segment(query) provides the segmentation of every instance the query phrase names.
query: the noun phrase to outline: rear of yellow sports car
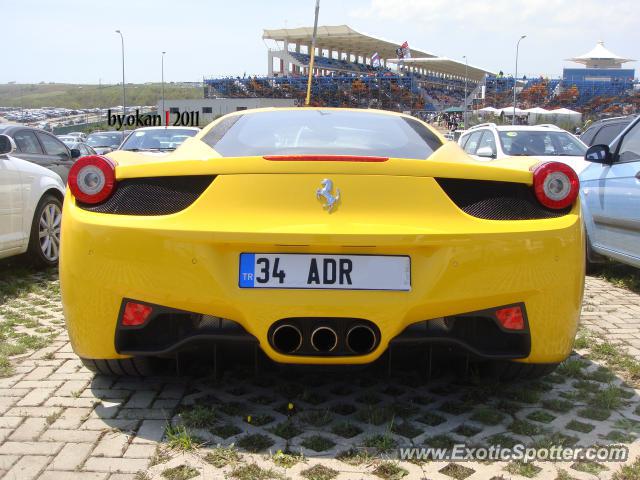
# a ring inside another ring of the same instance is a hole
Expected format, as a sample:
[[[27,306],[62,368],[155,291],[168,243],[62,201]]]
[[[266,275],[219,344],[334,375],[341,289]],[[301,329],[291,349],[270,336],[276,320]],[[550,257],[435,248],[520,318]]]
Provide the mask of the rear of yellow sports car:
[[[75,352],[87,362],[106,362],[115,373],[124,364],[116,359],[171,356],[194,347],[234,343],[256,345],[275,362],[295,364],[363,364],[372,362],[390,348],[420,347],[453,349],[479,359],[509,360],[544,365],[557,363],[568,357],[576,331],[583,291],[584,243],[578,202],[552,208],[538,202],[532,162],[482,164],[471,159],[454,143],[446,143],[425,125],[412,118],[385,112],[352,112],[404,122],[393,141],[409,126],[408,141],[416,131],[432,150],[423,158],[398,158],[382,155],[361,155],[346,147],[345,138],[356,145],[363,118],[341,118],[338,135],[320,140],[337,145],[330,153],[288,148],[317,127],[315,117],[302,131],[274,134],[276,149],[259,152],[219,143],[250,116],[279,114],[284,111],[258,110],[222,118],[172,154],[161,159],[118,154],[74,174],[64,204],[60,272],[66,322]],[[112,184],[106,198],[92,199],[93,173],[113,169]],[[286,111],[341,115],[343,110],[297,109]],[[395,152],[382,145],[374,153]]]

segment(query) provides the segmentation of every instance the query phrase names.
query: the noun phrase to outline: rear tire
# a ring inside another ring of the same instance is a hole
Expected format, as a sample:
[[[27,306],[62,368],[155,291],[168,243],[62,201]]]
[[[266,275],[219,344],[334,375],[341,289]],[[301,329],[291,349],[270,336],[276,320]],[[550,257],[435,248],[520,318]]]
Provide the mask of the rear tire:
[[[142,377],[149,376],[153,374],[155,370],[150,359],[145,357],[133,357],[124,359],[105,359],[107,360],[81,358],[83,365],[88,369],[95,373],[111,376],[119,376]]]
[[[27,253],[27,257],[30,263],[37,267],[52,267],[58,264],[60,245],[60,233],[62,209],[62,202],[53,194],[47,193],[40,200],[35,210],[31,228]]]
[[[560,363],[537,364],[533,364],[505,361],[496,361],[488,363],[487,375],[501,382],[510,382],[534,380],[550,374]]]

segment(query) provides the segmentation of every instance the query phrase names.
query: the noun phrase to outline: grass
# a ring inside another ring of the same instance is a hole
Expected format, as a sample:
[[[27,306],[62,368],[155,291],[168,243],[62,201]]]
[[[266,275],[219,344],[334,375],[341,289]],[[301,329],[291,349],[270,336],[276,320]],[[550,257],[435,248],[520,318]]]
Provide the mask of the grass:
[[[640,272],[638,269],[616,262],[608,260],[603,264],[596,267],[595,274],[599,277],[604,279],[618,287],[630,290],[636,293],[640,293]]]
[[[520,419],[515,419],[508,428],[513,433],[526,436],[533,436],[538,435],[544,432],[544,429],[540,426],[536,424]]]
[[[609,410],[615,410],[623,405],[622,391],[617,387],[611,386],[605,389],[597,391],[589,400],[589,404],[594,407]]]
[[[275,454],[271,456],[271,459],[276,466],[287,469],[291,468],[300,462],[306,462],[306,459],[303,454],[299,454],[290,452],[283,452],[282,450],[278,450]]]
[[[520,461],[514,461],[505,466],[505,471],[506,471],[512,474],[519,475],[529,478],[535,477],[542,469],[538,467],[531,463]]]
[[[335,434],[340,436],[344,438],[351,438],[361,433],[362,433],[362,429],[352,423],[348,422],[340,422],[333,426],[331,431]]]
[[[330,480],[336,477],[339,473],[339,472],[331,468],[318,464],[314,465],[314,466],[300,472],[301,476],[309,480]]]
[[[588,407],[583,409],[578,410],[577,415],[580,417],[598,421],[605,421],[610,417],[611,413],[610,411],[605,409],[594,407]]]
[[[284,475],[272,469],[266,469],[259,467],[257,464],[253,463],[252,464],[240,465],[236,467],[230,472],[228,476],[237,480],[285,480],[286,478]]]
[[[583,375],[583,370],[586,366],[585,363],[579,360],[570,358],[561,363],[557,368],[556,371],[557,374],[575,378],[581,378]]]
[[[247,451],[251,453],[257,453],[265,450],[273,445],[274,441],[269,436],[261,434],[247,434],[239,439],[237,443],[238,447],[242,448]]]
[[[489,426],[498,425],[504,419],[504,415],[498,411],[494,409],[487,407],[480,407],[474,411],[470,418],[470,420],[486,425],[491,425]]]
[[[603,465],[593,461],[583,460],[585,461],[579,461],[571,465],[571,468],[577,471],[588,473],[592,475],[597,475],[603,471],[608,469]]]
[[[45,418],[46,423],[48,426],[52,425],[55,421],[59,419],[62,414],[64,410],[65,409],[61,409],[49,415]]]
[[[431,412],[427,412],[420,416],[416,420],[427,425],[432,426],[436,426],[440,424],[445,422],[446,420],[445,418],[437,414]]]
[[[227,466],[236,464],[242,460],[241,456],[234,445],[226,446],[222,446],[218,445],[208,452],[204,458],[205,461],[217,468],[222,468]]]
[[[302,446],[308,449],[312,450],[316,452],[322,452],[330,449],[335,446],[335,442],[328,438],[320,435],[314,435],[305,438],[301,443]]]
[[[216,423],[218,416],[213,408],[200,405],[198,405],[184,410],[180,413],[180,416],[184,425],[190,428],[206,428],[211,427]]]
[[[430,447],[447,449],[451,449],[457,442],[450,436],[445,434],[436,435],[425,439],[424,444],[425,446]]]
[[[331,409],[333,412],[343,416],[350,415],[356,411],[357,409],[356,407],[350,404],[339,404],[332,406]]]
[[[418,428],[411,423],[407,421],[401,421],[403,422],[394,423],[391,429],[394,433],[400,435],[409,439],[411,439],[423,433],[423,429]]]
[[[464,466],[460,464],[450,463],[438,471],[441,473],[457,480],[464,480],[475,472],[473,469]]]
[[[574,403],[567,400],[559,399],[550,399],[542,401],[542,406],[547,409],[555,412],[562,413],[566,413],[570,411],[574,407]]]
[[[375,468],[372,473],[377,476],[386,480],[398,480],[404,477],[410,473],[406,469],[402,468],[398,462],[386,461],[382,461]]]
[[[553,421],[556,417],[548,412],[541,410],[537,410],[527,415],[527,419],[547,424]]]
[[[297,426],[294,422],[290,420],[285,421],[280,423],[269,429],[269,431],[281,438],[289,440],[302,433],[303,433],[303,430]]]
[[[165,435],[167,439],[168,446],[173,449],[179,450],[184,452],[193,450],[199,447],[203,443],[203,440],[196,436],[192,436],[183,424],[175,426],[171,425],[167,425],[165,429]]]
[[[633,464],[624,466],[619,470],[612,475],[612,480],[635,480],[640,479],[640,457],[635,460]]]
[[[589,433],[596,427],[593,425],[588,423],[582,422],[575,420],[571,420],[565,427],[567,429],[583,433]]]
[[[301,420],[306,423],[315,427],[322,427],[328,424],[332,421],[334,417],[330,410],[326,409],[319,410],[311,410],[301,415]]]
[[[238,434],[242,432],[242,430],[236,426],[230,423],[226,423],[221,425],[215,426],[209,429],[210,432],[219,437],[226,439],[230,437]]]
[[[245,422],[255,426],[262,426],[270,423],[274,421],[274,417],[270,415],[266,414],[259,414],[257,415],[249,415],[243,418]]]
[[[168,480],[188,480],[195,477],[199,475],[199,471],[192,467],[185,465],[181,465],[176,467],[175,467],[164,470],[161,475]]]
[[[359,449],[355,447],[351,447],[349,450],[343,451],[337,454],[336,458],[344,463],[348,464],[352,466],[358,466],[371,463],[373,461],[373,457],[370,455],[366,449]]]
[[[13,107],[38,108],[54,105],[61,108],[68,108],[72,109],[98,107],[104,108],[122,104],[122,85],[100,85],[52,83],[40,83],[38,84],[6,84],[0,85],[0,105]],[[148,84],[133,84],[127,83],[126,88],[127,104],[132,105],[155,105],[161,97],[161,87],[160,83]],[[165,97],[175,99],[195,99],[202,98],[202,88],[169,83],[164,83]]]
[[[355,416],[356,419],[362,422],[376,425],[380,425],[392,421],[395,415],[395,413],[392,407],[388,406],[367,405],[358,410]]]

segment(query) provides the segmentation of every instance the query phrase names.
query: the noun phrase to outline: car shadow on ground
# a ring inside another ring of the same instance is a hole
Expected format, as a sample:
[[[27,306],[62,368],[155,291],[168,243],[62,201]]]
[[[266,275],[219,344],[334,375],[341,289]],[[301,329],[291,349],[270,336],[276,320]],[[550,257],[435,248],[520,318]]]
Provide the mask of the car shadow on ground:
[[[96,376],[90,385],[95,397],[103,400],[94,412],[109,428],[129,432],[141,440],[158,441],[158,429],[163,428],[162,444],[166,449],[160,459],[167,461],[180,452],[194,459],[212,458],[212,453],[231,446],[240,459],[253,454],[268,455],[277,467],[275,452],[290,456],[293,462],[317,460],[336,461],[348,468],[364,468],[386,459],[396,459],[401,447],[430,447],[451,448],[455,445],[512,447],[518,444],[541,447],[561,446],[626,445],[636,442],[640,429],[640,408],[636,391],[614,370],[589,358],[588,352],[582,351],[573,355],[552,374],[535,381],[502,383],[480,376],[474,367],[464,372],[447,361],[435,364],[430,376],[410,362],[396,365],[390,371],[385,364],[345,372],[297,369],[262,368],[257,374],[253,368],[231,367],[214,375],[212,370],[193,367],[194,376],[171,376],[142,379]],[[615,468],[604,462],[573,462],[566,467],[579,472],[596,473]],[[536,465],[513,462],[505,465],[508,472],[526,475],[541,470]],[[400,461],[397,466],[411,471],[423,462]],[[480,468],[481,464],[465,463],[464,469]],[[154,423],[157,429],[143,428],[145,421]],[[457,470],[464,466],[451,463]]]

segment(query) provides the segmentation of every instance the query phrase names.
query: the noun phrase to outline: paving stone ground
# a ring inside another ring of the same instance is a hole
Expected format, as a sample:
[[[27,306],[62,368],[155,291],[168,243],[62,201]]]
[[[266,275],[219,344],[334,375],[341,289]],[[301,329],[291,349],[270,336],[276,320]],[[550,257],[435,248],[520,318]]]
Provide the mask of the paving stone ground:
[[[608,356],[626,350],[632,357],[640,358],[640,296],[596,278],[587,277],[580,347],[564,365],[541,381],[496,387],[471,378],[462,381],[447,373],[427,381],[418,371],[389,376],[373,373],[295,375],[270,371],[258,376],[244,370],[226,370],[218,379],[211,376],[197,378],[169,376],[139,379],[93,376],[75,357],[63,327],[57,279],[52,273],[27,276],[38,288],[23,288],[0,305],[0,324],[12,321],[18,334],[1,339],[8,342],[30,342],[43,348],[13,357],[14,374],[0,379],[0,479],[93,480],[220,478],[275,478],[348,479],[375,478],[482,479],[499,478],[577,479],[610,478],[621,464],[604,462],[534,462],[527,464],[496,462],[396,461],[395,447],[416,446],[485,445],[625,445],[631,453],[627,464],[640,455],[640,392],[637,378],[611,363]],[[318,471],[319,465],[332,470]],[[605,345],[596,351],[592,345]]]

